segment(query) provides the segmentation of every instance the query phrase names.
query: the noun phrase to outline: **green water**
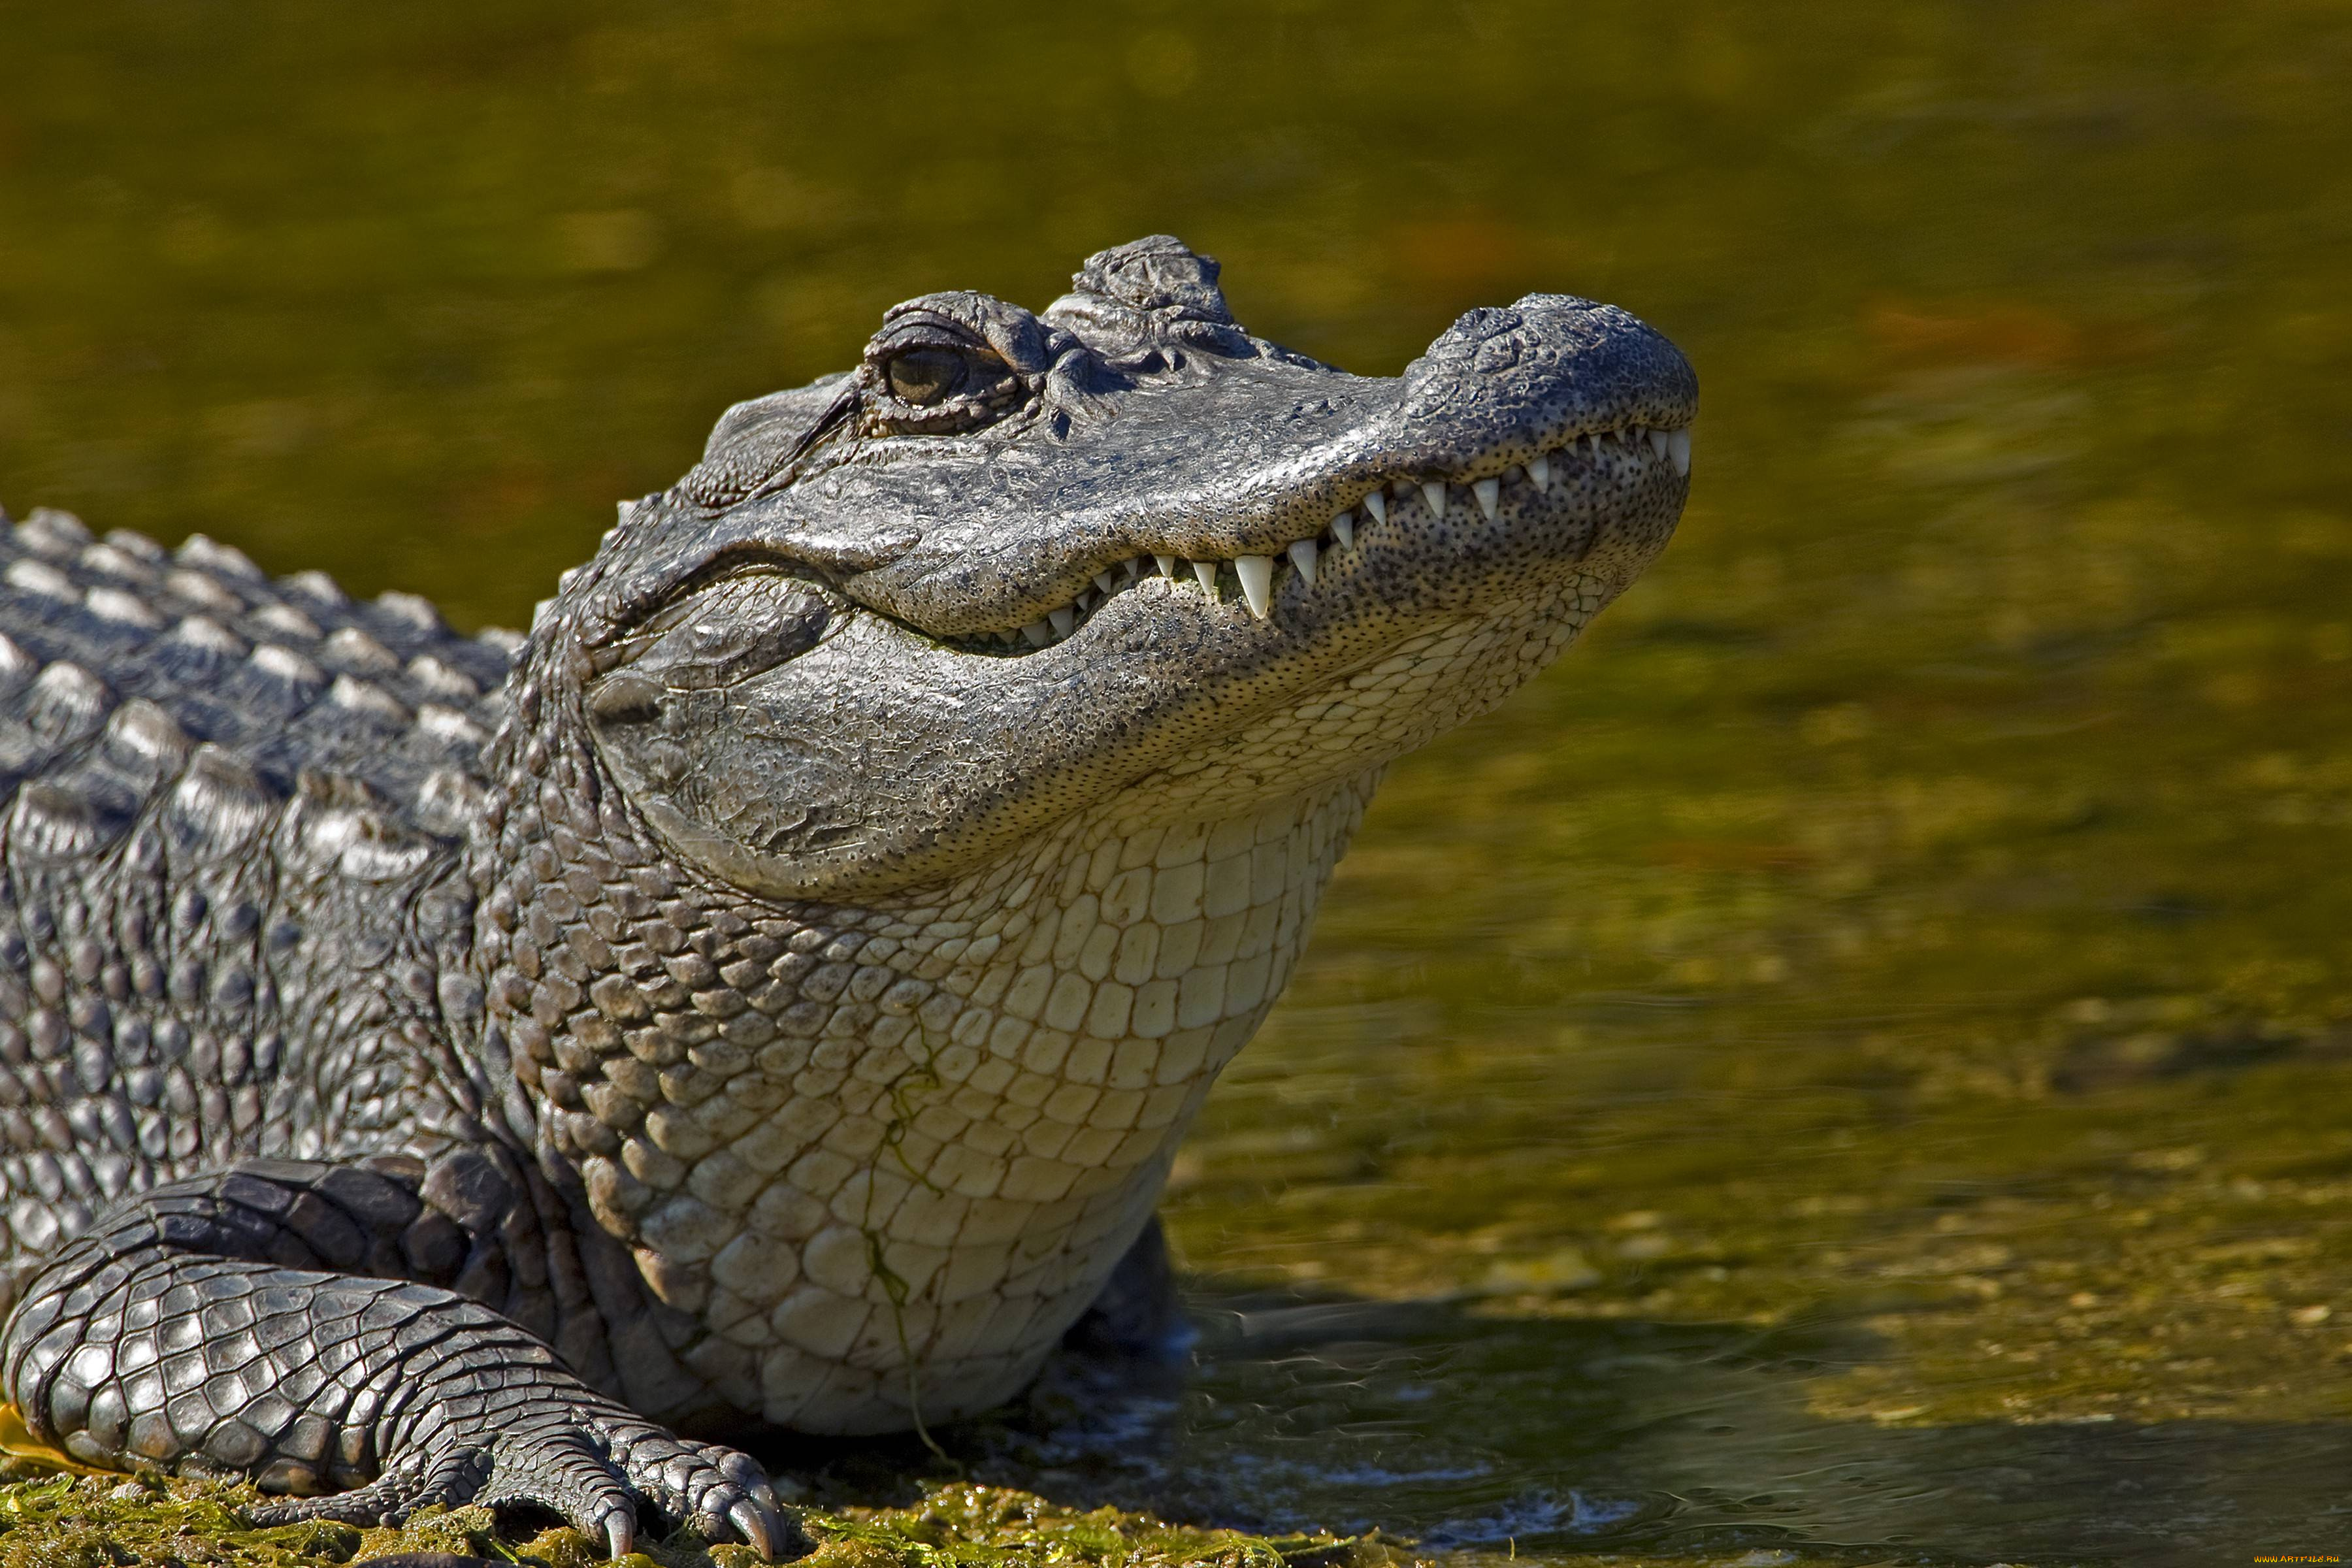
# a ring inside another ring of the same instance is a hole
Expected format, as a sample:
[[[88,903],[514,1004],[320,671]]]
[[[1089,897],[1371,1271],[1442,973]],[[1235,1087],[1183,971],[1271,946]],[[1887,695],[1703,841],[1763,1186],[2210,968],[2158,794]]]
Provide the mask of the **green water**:
[[[1556,288],[1622,302],[1682,344],[1704,385],[1691,509],[1671,552],[1566,662],[1500,711],[1400,765],[1339,878],[1291,997],[1228,1077],[1181,1166],[1170,1212],[1206,1331],[1189,1388],[1045,1411],[987,1452],[1048,1497],[1148,1502],[1284,1530],[1312,1522],[1564,1565],[1602,1553],[1721,1562],[2231,1562],[2352,1545],[2352,8],[2336,4],[1328,5],[782,6],[44,5],[0,8],[0,498],[173,538],[201,528],[282,569],[436,595],[461,622],[519,621],[632,496],[676,477],[724,404],[845,365],[886,304],[929,288],[975,287],[1042,306],[1087,250],[1161,229],[1221,257],[1235,312],[1256,331],[1357,370],[1391,374],[1462,309]]]

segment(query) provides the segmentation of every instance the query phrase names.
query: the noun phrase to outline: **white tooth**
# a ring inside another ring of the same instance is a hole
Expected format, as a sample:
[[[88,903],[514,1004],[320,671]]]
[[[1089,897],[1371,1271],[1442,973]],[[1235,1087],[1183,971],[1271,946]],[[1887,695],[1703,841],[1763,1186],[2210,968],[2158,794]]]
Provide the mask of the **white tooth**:
[[[1128,583],[1139,582],[1145,573],[1144,557],[1129,558],[1124,564],[1124,570]]]
[[[1636,425],[1627,427],[1622,437],[1628,446],[1637,451],[1643,440],[1646,433],[1643,426]]]
[[[1169,554],[1154,554],[1153,559],[1161,574],[1171,579],[1177,575],[1176,570],[1178,558]]]
[[[1070,606],[1062,606],[1049,612],[1048,619],[1055,634],[1060,637],[1067,637],[1074,628],[1076,617]]]
[[[1212,561],[1195,561],[1191,563],[1195,575],[1204,590],[1213,601],[1217,597],[1216,581],[1218,563]]]
[[[1539,455],[1530,458],[1527,466],[1528,477],[1538,489],[1548,489],[1549,481],[1549,463],[1546,457]]]
[[[1044,647],[1053,639],[1053,632],[1045,620],[1038,620],[1022,627],[1022,634],[1034,647]]]
[[[1381,491],[1377,489],[1365,497],[1362,504],[1368,514],[1377,522],[1384,522],[1387,499]]]
[[[1446,486],[1444,480],[1424,480],[1420,483],[1420,489],[1433,519],[1442,519],[1445,510],[1446,500]]]
[[[1093,580],[1098,589],[1107,596],[1114,591],[1114,580],[1108,570],[1097,574]]]
[[[1270,605],[1273,562],[1270,557],[1259,555],[1244,555],[1236,558],[1234,564],[1245,598],[1253,613],[1260,619],[1265,618]]]
[[[1297,541],[1289,545],[1286,552],[1307,587],[1312,588],[1316,585],[1318,566],[1318,546],[1314,539]]]
[[[1674,467],[1679,476],[1687,476],[1690,468],[1691,443],[1688,430],[1685,428],[1672,431],[1668,436],[1669,451]]]
[[[1479,508],[1489,521],[1494,521],[1496,516],[1499,483],[1496,479],[1485,479],[1475,481],[1471,487]]]
[[[1660,458],[1664,458],[1668,454],[1671,437],[1668,433],[1663,430],[1653,428],[1648,433],[1648,440],[1654,455]]]
[[[1331,526],[1332,534],[1339,546],[1343,548],[1352,548],[1355,523],[1352,511],[1342,511],[1333,519]]]

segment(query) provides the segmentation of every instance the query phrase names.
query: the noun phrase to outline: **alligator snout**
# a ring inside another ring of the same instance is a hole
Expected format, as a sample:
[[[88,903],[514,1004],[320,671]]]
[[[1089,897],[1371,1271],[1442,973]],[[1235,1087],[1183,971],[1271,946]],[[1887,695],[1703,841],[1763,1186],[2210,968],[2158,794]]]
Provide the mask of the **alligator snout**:
[[[1665,337],[1622,309],[1570,296],[1536,293],[1508,306],[1467,311],[1406,368],[1400,412],[1411,440],[1427,442],[1426,461],[1474,479],[1474,471],[1558,451],[1580,437],[1628,430],[1684,431],[1696,415],[1696,381],[1689,363]]]

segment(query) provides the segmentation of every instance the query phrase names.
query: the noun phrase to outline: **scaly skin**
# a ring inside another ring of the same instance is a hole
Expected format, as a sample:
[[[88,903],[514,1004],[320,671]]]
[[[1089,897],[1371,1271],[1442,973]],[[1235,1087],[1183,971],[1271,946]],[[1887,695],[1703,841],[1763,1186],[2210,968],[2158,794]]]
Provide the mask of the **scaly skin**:
[[[200,537],[172,552],[41,511],[0,541],[0,1166],[8,1230],[0,1378],[37,1434],[90,1462],[244,1475],[283,1498],[266,1516],[397,1519],[425,1503],[540,1503],[627,1549],[643,1507],[775,1552],[791,1534],[756,1465],[717,1442],[770,1428],[864,1433],[978,1412],[1014,1394],[1097,1298],[1093,1339],[1150,1337],[1158,1194],[1182,1130],[1286,982],[1327,880],[1387,762],[1503,698],[1551,658],[1662,548],[1684,500],[1694,384],[1673,349],[1622,312],[1549,295],[1463,318],[1396,382],[1353,378],[1247,336],[1226,315],[1212,263],[1159,238],[1097,255],[1044,317],[976,294],[934,295],[892,310],[857,372],[731,409],[693,473],[636,504],[518,641],[455,637],[419,600],[355,604],[315,574],[276,581]]]

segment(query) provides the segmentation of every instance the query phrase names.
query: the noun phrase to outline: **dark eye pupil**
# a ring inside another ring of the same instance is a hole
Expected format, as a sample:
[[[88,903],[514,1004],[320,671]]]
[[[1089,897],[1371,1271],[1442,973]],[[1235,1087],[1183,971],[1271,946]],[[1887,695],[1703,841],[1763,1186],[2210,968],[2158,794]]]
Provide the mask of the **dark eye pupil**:
[[[948,349],[920,347],[898,355],[889,361],[887,372],[892,394],[903,401],[919,406],[935,403],[953,390],[963,375],[963,357]]]

